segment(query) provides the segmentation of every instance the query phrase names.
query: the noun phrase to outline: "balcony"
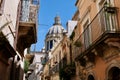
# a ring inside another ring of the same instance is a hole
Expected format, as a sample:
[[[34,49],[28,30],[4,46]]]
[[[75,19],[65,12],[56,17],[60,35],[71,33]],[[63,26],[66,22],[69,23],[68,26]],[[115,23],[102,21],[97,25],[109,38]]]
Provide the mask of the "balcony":
[[[61,62],[54,62],[54,64],[51,68],[50,66],[50,73],[51,75],[56,73],[60,71],[59,70],[66,66],[67,64],[67,60],[65,56],[64,58],[59,61]]]
[[[79,48],[76,48],[75,46],[75,53],[74,51],[75,56],[75,60],[81,60],[83,57],[84,56],[88,53],[92,53],[91,51],[96,48],[99,44],[99,46],[101,45],[105,45],[105,44],[109,45],[109,44],[114,46],[118,46],[117,45],[113,45],[111,42],[111,41],[116,42],[114,41],[119,42],[120,38],[120,27],[118,25],[118,21],[117,8],[115,7],[103,7],[94,18],[87,27],[79,37],[76,41],[77,44],[79,42],[81,44]],[[103,46],[101,46],[102,49]],[[102,55],[101,53],[100,55]]]
[[[25,1],[27,0],[23,1],[21,1],[19,5],[18,12],[18,18],[19,18],[17,23],[18,26],[16,34],[16,42],[15,40],[16,45],[15,47],[22,57],[24,56],[24,49],[26,48],[28,48],[32,45],[30,44],[36,43],[37,39],[37,34],[36,30],[37,30],[36,28],[37,24],[36,26],[37,21],[36,23],[37,19],[37,15],[38,5],[36,4],[32,4],[29,0]]]
[[[23,52],[25,48],[29,48],[31,44],[35,43],[37,41],[36,38],[37,34],[36,33],[36,24],[33,22],[21,22],[20,20],[19,25],[17,39],[17,49],[21,55],[22,56],[23,56]]]
[[[59,73],[61,80],[62,78],[66,80],[70,80],[71,77],[75,76],[76,72],[75,63],[70,63],[72,64],[64,64],[63,67],[60,68]]]

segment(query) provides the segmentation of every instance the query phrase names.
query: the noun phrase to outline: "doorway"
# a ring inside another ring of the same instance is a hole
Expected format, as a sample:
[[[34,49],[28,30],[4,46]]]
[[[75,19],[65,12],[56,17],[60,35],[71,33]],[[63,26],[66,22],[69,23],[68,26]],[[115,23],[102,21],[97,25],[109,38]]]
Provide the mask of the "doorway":
[[[108,72],[108,80],[120,80],[120,69],[117,67],[112,67]]]

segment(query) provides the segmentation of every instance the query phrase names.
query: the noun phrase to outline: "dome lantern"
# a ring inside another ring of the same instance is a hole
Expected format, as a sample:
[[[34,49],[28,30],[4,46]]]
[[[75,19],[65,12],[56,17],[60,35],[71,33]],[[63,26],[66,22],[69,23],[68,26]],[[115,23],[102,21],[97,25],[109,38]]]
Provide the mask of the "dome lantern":
[[[61,25],[60,17],[58,16],[57,15],[54,19],[55,21],[54,25]]]

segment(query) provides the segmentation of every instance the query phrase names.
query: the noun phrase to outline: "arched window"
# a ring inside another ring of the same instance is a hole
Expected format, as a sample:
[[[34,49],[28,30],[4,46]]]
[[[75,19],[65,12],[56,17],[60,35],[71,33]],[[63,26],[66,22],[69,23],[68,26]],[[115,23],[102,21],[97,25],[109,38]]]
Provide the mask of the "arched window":
[[[51,41],[47,41],[47,51],[51,49],[52,49],[53,45],[53,40],[49,40]]]
[[[93,75],[89,75],[88,78],[88,80],[95,80]]]
[[[108,80],[120,80],[120,69],[117,67],[112,67],[108,72]]]
[[[50,40],[50,49],[52,49],[53,45],[53,40]]]
[[[49,49],[49,41],[47,41],[47,52]]]

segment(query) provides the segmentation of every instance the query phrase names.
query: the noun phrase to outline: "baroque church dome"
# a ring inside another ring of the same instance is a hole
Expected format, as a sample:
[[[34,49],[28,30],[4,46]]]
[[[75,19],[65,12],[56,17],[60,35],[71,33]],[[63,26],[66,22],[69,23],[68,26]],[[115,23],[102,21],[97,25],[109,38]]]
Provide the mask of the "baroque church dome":
[[[56,34],[60,34],[64,32],[65,32],[65,30],[61,24],[60,17],[58,16],[55,17],[55,22],[51,28],[49,30],[47,34],[48,35]]]
[[[45,50],[47,51],[51,50],[54,46],[56,44],[63,38],[63,33],[65,33],[66,32],[62,25],[61,24],[60,17],[58,16],[57,15],[54,19],[55,21],[52,27],[51,27],[46,35],[45,44]]]
[[[54,25],[49,29],[48,34],[49,35],[54,34],[58,34],[63,32],[64,28],[60,25]]]

